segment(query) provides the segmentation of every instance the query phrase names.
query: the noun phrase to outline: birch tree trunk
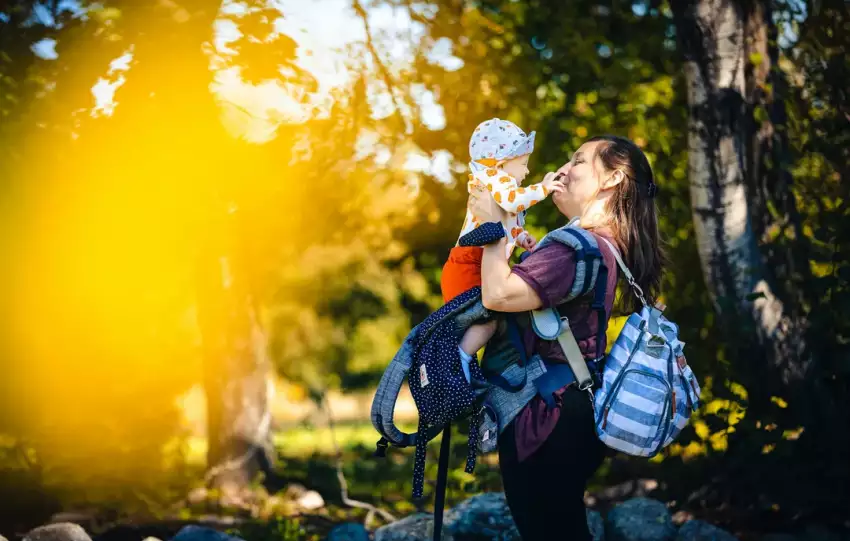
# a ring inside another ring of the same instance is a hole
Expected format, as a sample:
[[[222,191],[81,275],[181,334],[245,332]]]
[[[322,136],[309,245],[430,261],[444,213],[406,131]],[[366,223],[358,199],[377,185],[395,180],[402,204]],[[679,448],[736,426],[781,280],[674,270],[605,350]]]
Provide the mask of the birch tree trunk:
[[[776,287],[775,275],[761,251],[776,224],[765,202],[789,191],[787,179],[778,173],[779,167],[768,167],[782,151],[769,115],[779,113],[780,108],[766,109],[776,99],[767,92],[775,58],[769,37],[773,31],[768,3],[761,1],[696,0],[672,2],[680,46],[684,56],[689,108],[689,173],[694,224],[703,273],[721,320],[721,325],[740,349],[740,358],[749,358],[753,364],[747,387],[759,394],[758,378],[779,379],[784,385],[802,379],[808,367],[805,357],[804,326],[795,320],[792,299],[785,299]],[[760,107],[769,117],[757,121],[754,114]],[[775,385],[763,385],[764,395]],[[787,220],[791,209],[786,208],[782,220]],[[756,361],[754,355],[767,362]]]

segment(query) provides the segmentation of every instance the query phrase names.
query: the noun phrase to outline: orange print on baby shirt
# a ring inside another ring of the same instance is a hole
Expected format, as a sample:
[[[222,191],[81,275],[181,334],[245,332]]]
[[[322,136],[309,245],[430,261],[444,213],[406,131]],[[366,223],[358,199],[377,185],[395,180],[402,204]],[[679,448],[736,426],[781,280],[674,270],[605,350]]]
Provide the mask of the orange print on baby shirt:
[[[494,199],[497,203],[501,203],[501,193],[497,192],[493,195]]]
[[[523,205],[518,205],[517,210],[517,212],[521,212],[525,210],[525,206]]]
[[[488,183],[487,186],[488,191],[492,192],[493,190],[493,185],[490,183]]]
[[[513,190],[512,190],[509,192],[508,199],[509,202],[513,202],[515,200],[516,196],[516,192]]]
[[[504,176],[499,179],[501,183],[507,183],[511,181],[510,177],[506,176]]]
[[[521,187],[519,187],[517,191],[520,194],[525,194],[526,191],[525,188]]]
[[[533,200],[530,202],[530,206],[532,206],[538,203],[538,200]]]
[[[488,169],[487,171],[487,175],[493,177],[491,176],[495,176],[497,173],[497,171],[495,169]]]

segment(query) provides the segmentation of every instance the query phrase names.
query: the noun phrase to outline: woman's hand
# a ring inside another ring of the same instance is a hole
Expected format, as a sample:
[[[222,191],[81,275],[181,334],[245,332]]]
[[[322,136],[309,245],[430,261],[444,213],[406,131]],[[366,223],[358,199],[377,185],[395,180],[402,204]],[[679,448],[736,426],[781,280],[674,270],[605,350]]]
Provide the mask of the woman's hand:
[[[495,222],[502,222],[506,216],[506,212],[494,201],[492,196],[485,186],[478,184],[473,186],[468,201],[468,206],[476,222],[480,223]]]

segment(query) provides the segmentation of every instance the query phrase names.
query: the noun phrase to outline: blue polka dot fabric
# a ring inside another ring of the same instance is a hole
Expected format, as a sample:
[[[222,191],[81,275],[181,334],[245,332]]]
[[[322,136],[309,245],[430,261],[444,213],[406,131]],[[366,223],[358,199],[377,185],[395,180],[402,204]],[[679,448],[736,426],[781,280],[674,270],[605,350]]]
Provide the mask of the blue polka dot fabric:
[[[458,245],[466,247],[471,246],[484,246],[497,241],[505,236],[504,228],[500,222],[488,222],[481,225],[477,228],[463,236],[458,240]]]
[[[480,297],[480,287],[474,287],[451,300],[420,324],[419,340],[413,356],[413,362],[408,377],[408,383],[419,413],[419,423],[416,442],[413,482],[413,498],[421,498],[423,491],[428,428],[443,426],[458,420],[469,419],[473,416],[476,395],[471,384],[464,375],[459,349],[462,332],[452,314],[460,307]],[[476,459],[478,431],[470,426],[466,473],[472,473]],[[471,380],[483,382],[484,376],[475,358],[469,365]]]

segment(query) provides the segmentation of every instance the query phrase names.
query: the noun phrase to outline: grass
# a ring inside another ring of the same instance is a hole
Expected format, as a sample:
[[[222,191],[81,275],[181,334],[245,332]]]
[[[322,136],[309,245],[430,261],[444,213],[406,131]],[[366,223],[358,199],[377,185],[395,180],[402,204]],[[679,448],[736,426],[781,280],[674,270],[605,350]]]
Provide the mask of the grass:
[[[298,427],[276,432],[273,436],[273,442],[275,446],[283,456],[292,457],[302,457],[316,454],[330,456],[334,455],[333,439],[330,429],[326,427]],[[335,438],[341,447],[348,449],[363,447],[374,446],[379,437],[373,425],[365,423],[357,423],[355,424],[342,424],[335,427]],[[409,432],[415,431],[415,425],[400,425],[399,429]]]
[[[387,510],[398,517],[417,511],[431,512],[439,451],[440,437],[429,443],[426,460],[426,484],[425,497],[420,501],[414,501],[411,496],[414,449],[389,448],[385,459],[373,456],[378,435],[370,424],[356,423],[336,427],[336,436],[341,448],[344,473],[348,484],[351,498],[367,502]],[[336,473],[331,436],[328,428],[314,428],[300,427],[276,433],[274,440],[278,449],[281,472],[286,477],[318,491],[333,508],[343,509]],[[478,492],[502,490],[495,455],[480,457],[474,474],[467,474],[463,471],[466,458],[466,436],[454,432],[452,440],[450,467],[447,490],[447,506],[452,506]],[[363,511],[355,511],[354,515],[361,516]],[[401,430],[414,430],[409,425]]]

